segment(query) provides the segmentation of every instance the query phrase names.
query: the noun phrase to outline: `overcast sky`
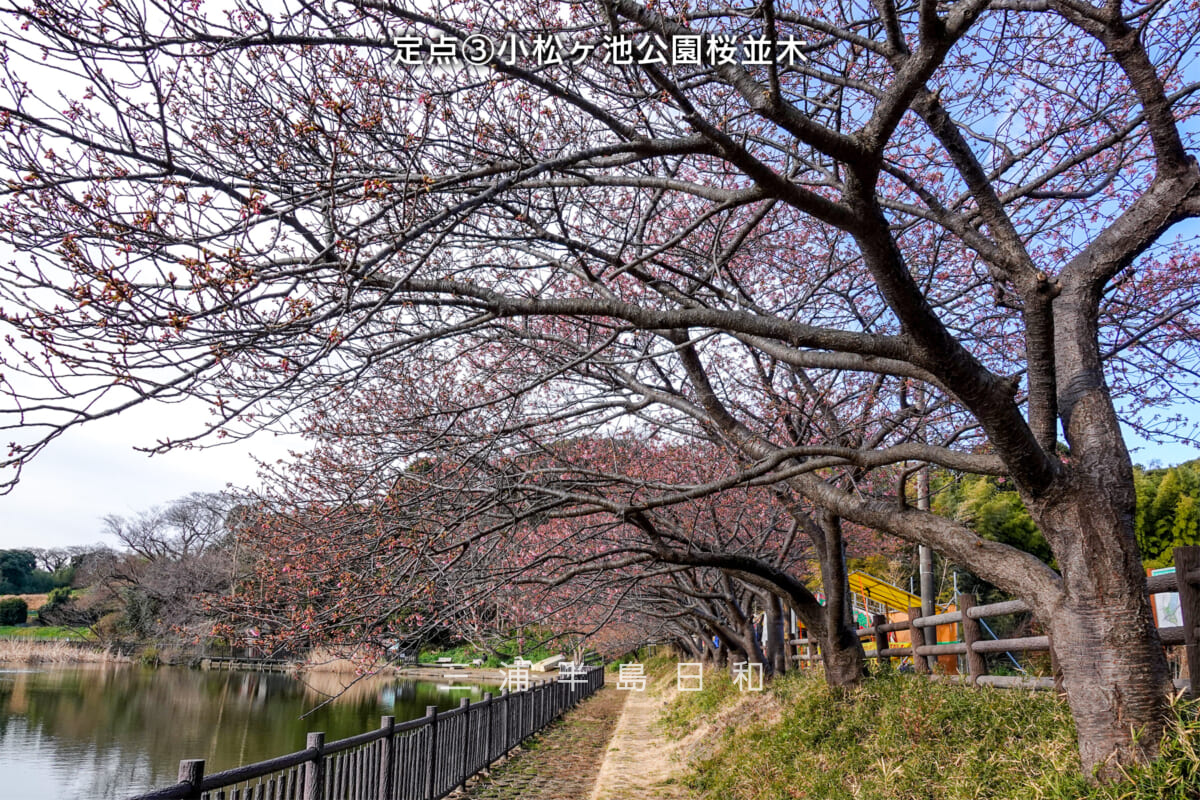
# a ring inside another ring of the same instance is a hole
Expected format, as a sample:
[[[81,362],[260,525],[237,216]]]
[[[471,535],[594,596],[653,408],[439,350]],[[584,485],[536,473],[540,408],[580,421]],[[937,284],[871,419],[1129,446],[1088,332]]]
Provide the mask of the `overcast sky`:
[[[101,518],[110,513],[129,515],[194,491],[219,491],[231,483],[240,486],[257,484],[254,456],[270,461],[286,457],[288,448],[297,449],[302,445],[298,437],[278,437],[264,432],[249,440],[205,450],[178,451],[152,457],[132,449],[137,445],[152,445],[159,436],[195,429],[195,425],[187,425],[187,407],[179,405],[140,409],[72,431],[57,440],[23,470],[21,482],[11,494],[0,497],[0,549],[27,547],[53,547],[104,542],[115,547],[116,541],[101,536]]]

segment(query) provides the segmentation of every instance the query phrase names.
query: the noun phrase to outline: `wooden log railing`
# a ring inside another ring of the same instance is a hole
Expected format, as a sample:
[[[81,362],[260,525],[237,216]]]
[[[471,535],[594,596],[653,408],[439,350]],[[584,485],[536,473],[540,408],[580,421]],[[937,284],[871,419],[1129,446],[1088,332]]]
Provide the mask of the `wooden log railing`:
[[[944,655],[967,655],[968,674],[956,679],[975,685],[1053,689],[1056,685],[1054,678],[989,675],[984,657],[986,653],[1053,652],[1049,636],[1034,636],[991,640],[982,638],[980,619],[1029,612],[1029,605],[1020,599],[977,606],[972,595],[960,595],[960,610],[921,617],[918,609],[909,609],[909,619],[891,622],[876,614],[872,625],[858,630],[859,637],[873,639],[877,647],[865,654],[867,658],[913,658],[916,672],[926,674],[930,672],[926,658]],[[1184,646],[1188,671],[1187,685],[1192,696],[1198,696],[1200,684],[1200,546],[1174,548],[1175,574],[1147,577],[1147,595],[1175,592],[1179,594],[1183,626],[1159,626],[1159,637],[1165,646]],[[962,642],[944,644],[925,643],[926,631],[947,624],[962,624]],[[887,633],[910,630],[911,644],[903,647],[887,641]],[[790,640],[790,645],[808,647],[816,644],[805,638]],[[793,656],[798,660],[817,660],[819,656],[811,654]],[[941,681],[957,676],[930,676]]]
[[[439,800],[465,784],[468,778],[486,768],[564,712],[605,685],[603,667],[591,667],[575,680],[549,681],[516,693],[503,692],[473,704],[464,698],[457,709],[441,713],[436,706],[428,706],[424,718],[398,723],[390,716],[384,716],[378,729],[326,744],[323,733],[309,733],[305,750],[208,775],[204,773],[204,760],[181,760],[177,784],[133,797],[128,800]]]

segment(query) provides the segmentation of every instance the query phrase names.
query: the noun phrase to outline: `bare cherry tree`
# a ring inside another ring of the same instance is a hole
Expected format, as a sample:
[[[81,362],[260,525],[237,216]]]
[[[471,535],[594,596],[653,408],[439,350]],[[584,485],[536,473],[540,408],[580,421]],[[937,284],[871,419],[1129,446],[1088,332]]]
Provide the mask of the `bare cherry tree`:
[[[229,497],[218,493],[195,492],[170,502],[166,507],[155,507],[128,517],[115,514],[106,515],[103,519],[105,532],[114,537],[126,548],[138,556],[149,561],[164,559],[181,560],[230,545],[232,532],[228,521],[233,506]]]
[[[232,435],[362,391],[420,397],[423,410],[395,452],[413,456],[450,438],[486,448],[530,446],[530,430],[567,435],[635,419],[645,435],[700,436],[740,452],[745,461],[722,482],[781,484],[837,517],[928,545],[1031,604],[1057,645],[1086,768],[1144,758],[1158,743],[1170,680],[1151,620],[1132,524],[1135,494],[1121,420],[1152,429],[1154,406],[1193,391],[1197,295],[1195,254],[1170,231],[1200,213],[1200,174],[1195,159],[1197,29],[1185,2],[1092,5],[1078,0],[972,0],[943,4],[767,2],[758,5],[504,2],[469,10],[456,3],[351,2],[266,9],[236,2],[228,10],[14,1],[0,112],[7,193],[0,224],[17,253],[0,282],[9,467],[19,467],[66,429],[149,400],[201,396],[214,412],[213,428]],[[917,464],[1008,476],[1051,546],[1058,569],[911,504],[906,479]],[[513,45],[476,68],[424,63],[469,35]],[[631,497],[626,513],[719,487],[663,487],[659,497]],[[53,74],[62,94],[38,88]],[[854,413],[816,411],[824,401]]]

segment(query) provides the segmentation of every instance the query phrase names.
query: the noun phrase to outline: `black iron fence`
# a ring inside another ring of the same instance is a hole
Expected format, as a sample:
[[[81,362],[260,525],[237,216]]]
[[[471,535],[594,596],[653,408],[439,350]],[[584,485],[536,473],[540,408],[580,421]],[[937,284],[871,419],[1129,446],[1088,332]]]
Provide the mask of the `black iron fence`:
[[[603,667],[591,667],[572,678],[543,683],[519,692],[505,692],[472,705],[465,697],[458,708],[444,713],[429,705],[425,717],[397,724],[392,716],[383,717],[380,729],[326,744],[323,733],[309,733],[306,750],[205,776],[203,760],[181,760],[178,784],[137,796],[129,800],[439,800],[573,706],[605,685]]]

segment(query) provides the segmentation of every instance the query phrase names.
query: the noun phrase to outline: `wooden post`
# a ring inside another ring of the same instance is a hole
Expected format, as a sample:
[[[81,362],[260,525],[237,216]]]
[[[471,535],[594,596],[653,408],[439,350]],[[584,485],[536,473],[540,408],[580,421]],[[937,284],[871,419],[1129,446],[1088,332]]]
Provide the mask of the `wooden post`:
[[[305,778],[303,800],[323,800],[325,771],[324,758],[324,732],[314,732],[307,735],[306,749],[311,750],[316,749],[316,755],[305,764]]]
[[[494,711],[495,703],[491,692],[484,694],[484,701],[486,710],[485,717],[485,723],[486,727],[485,736],[484,762],[485,768],[490,769],[493,762],[492,757],[494,717]]]
[[[974,645],[982,639],[982,628],[978,619],[972,618],[969,614],[970,610],[976,605],[976,597],[972,594],[961,594],[958,599],[958,603],[962,616],[963,640],[967,649],[966,657],[970,684],[975,685],[979,677],[988,674],[985,655],[974,651]]]
[[[201,759],[180,760],[178,771],[178,782],[183,783],[189,783],[191,788],[186,796],[186,800],[198,800],[201,796],[201,785],[204,775],[205,760]]]
[[[888,637],[886,632],[879,631],[880,626],[887,623],[887,617],[882,614],[875,614],[872,618],[872,625],[877,629],[874,638],[877,658],[876,659],[879,671],[890,671],[891,665],[891,661],[890,657],[883,657],[879,655],[888,648]]]
[[[471,736],[470,721],[470,699],[465,697],[460,699],[460,706],[462,710],[463,730],[461,746],[460,770],[460,779],[458,784],[464,791],[468,776],[469,753]]]
[[[378,800],[392,800],[393,794],[393,745],[395,721],[394,716],[381,716],[381,729],[387,732],[380,740],[381,748],[379,762]]]
[[[917,649],[925,646],[925,639],[923,629],[918,627],[914,622],[921,614],[921,610],[911,606],[908,610],[908,616],[910,623],[910,639],[914,668],[917,674],[927,675],[930,671],[929,665],[925,656],[918,655]]]
[[[1200,584],[1200,547],[1196,546],[1174,548],[1173,552],[1184,634],[1185,652],[1187,661],[1190,686],[1189,694],[1193,698],[1200,698]]]
[[[435,800],[435,782],[437,747],[437,727],[438,707],[434,705],[426,707],[426,716],[428,720],[429,734],[426,746],[426,756],[424,788],[424,795],[427,800]]]
[[[1055,691],[1060,694],[1065,694],[1062,669],[1057,654],[1053,636],[1047,633],[1048,646],[1049,648],[1051,675],[1054,681],[1055,687]]]

